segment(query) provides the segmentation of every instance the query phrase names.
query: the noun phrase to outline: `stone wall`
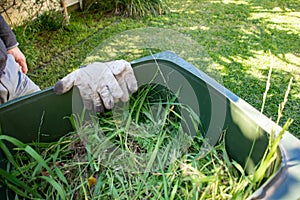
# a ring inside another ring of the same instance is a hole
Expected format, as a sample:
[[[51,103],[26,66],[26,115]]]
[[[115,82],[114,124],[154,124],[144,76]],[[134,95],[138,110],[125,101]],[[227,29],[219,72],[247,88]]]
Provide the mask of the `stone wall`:
[[[33,19],[44,11],[53,9],[58,10],[62,9],[61,6],[61,0],[47,0],[41,1],[39,1],[44,3],[36,4],[34,0],[0,0],[0,8],[2,16],[6,19],[7,23],[13,27],[14,26],[20,25],[23,21],[29,19]],[[67,7],[71,6],[75,6],[73,5],[78,4],[83,1],[81,0],[66,0]]]

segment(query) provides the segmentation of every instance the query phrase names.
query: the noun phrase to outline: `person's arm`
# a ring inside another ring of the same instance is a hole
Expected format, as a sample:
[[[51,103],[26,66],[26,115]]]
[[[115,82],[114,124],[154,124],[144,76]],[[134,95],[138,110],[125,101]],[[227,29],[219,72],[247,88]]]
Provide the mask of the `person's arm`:
[[[12,54],[14,57],[16,62],[20,65],[21,70],[25,75],[28,71],[28,66],[27,68],[26,58],[19,48],[18,47],[18,46],[15,47],[8,50],[7,51],[8,54]]]
[[[9,26],[1,14],[0,17],[0,37],[5,45],[8,51],[9,50],[13,48],[18,46],[18,42],[17,42],[15,34],[14,34]]]
[[[25,56],[24,55],[18,47],[18,43],[15,35],[5,20],[1,14],[0,16],[0,37],[6,48],[8,54],[12,54],[14,57],[16,61],[20,66],[23,73],[27,73],[28,70]]]

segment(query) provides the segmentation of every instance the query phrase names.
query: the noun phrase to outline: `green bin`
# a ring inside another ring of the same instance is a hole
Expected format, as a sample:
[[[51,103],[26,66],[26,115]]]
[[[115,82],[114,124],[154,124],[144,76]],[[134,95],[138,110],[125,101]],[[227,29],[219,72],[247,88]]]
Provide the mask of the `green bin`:
[[[178,101],[189,105],[200,117],[202,123],[201,128],[211,145],[215,145],[221,136],[222,130],[226,130],[225,140],[226,144],[226,149],[229,156],[243,166],[248,162],[247,171],[250,172],[257,163],[261,160],[268,143],[270,133],[273,128],[277,134],[281,129],[280,127],[246,102],[228,90],[206,74],[196,68],[172,52],[167,51],[156,54],[131,62],[140,86],[152,82],[160,84],[166,87],[178,95]],[[10,101],[0,106],[0,122],[2,133],[15,137],[24,142],[30,142],[35,141],[46,142],[55,141],[65,134],[73,130],[68,118],[72,113],[74,101],[74,95],[78,96],[78,92],[75,90],[62,95],[55,95],[52,87],[42,91]],[[300,196],[300,141],[290,133],[286,132],[280,142],[279,149],[281,156],[281,163],[279,168],[275,175],[269,178],[249,199],[298,199]],[[192,129],[191,122],[187,121],[185,125],[186,130],[193,134],[197,131]],[[5,200],[6,188],[0,187],[0,198]],[[5,158],[0,151],[1,167],[6,168]]]

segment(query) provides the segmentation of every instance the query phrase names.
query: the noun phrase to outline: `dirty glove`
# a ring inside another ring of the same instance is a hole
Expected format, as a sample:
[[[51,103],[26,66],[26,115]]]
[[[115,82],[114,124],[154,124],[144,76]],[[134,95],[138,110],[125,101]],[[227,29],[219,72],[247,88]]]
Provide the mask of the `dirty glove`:
[[[132,69],[130,63],[123,60],[118,60],[116,61],[108,62],[104,63],[96,62],[80,68],[74,71],[63,78],[56,83],[54,87],[54,91],[58,94],[62,94],[70,90],[73,86],[77,86],[78,88],[84,104],[87,110],[94,110],[101,113],[104,109],[104,107],[107,109],[111,109],[114,107],[114,103],[118,102],[120,100],[124,102],[129,101],[129,93],[135,92],[137,89],[137,82]]]

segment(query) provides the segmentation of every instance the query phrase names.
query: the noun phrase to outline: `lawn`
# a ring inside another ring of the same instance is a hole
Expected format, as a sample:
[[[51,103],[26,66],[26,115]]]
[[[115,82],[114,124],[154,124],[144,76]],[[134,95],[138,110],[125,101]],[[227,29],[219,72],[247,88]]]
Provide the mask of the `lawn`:
[[[271,87],[268,94],[264,112],[267,116],[276,121],[278,106],[282,101],[291,76],[294,80],[283,114],[281,125],[289,118],[295,119],[289,130],[296,136],[300,137],[299,123],[300,119],[299,111],[300,99],[300,26],[299,22],[300,14],[300,2],[292,0],[260,1],[255,0],[247,1],[186,1],[173,1],[169,3],[169,12],[160,16],[151,16],[140,18],[126,18],[111,16],[106,16],[100,13],[75,12],[70,14],[70,26],[54,31],[48,31],[29,26],[24,30],[21,26],[15,29],[20,46],[27,58],[30,67],[29,76],[39,85],[43,88],[51,86],[59,79],[85,62],[87,57],[101,48],[105,53],[102,60],[108,60],[124,58],[130,61],[159,51],[171,50],[201,69],[215,77],[223,85],[258,109],[262,107],[262,101],[269,69],[272,65]],[[197,62],[202,56],[209,60],[210,65],[206,67],[201,60]],[[151,26],[153,33],[148,34]]]

